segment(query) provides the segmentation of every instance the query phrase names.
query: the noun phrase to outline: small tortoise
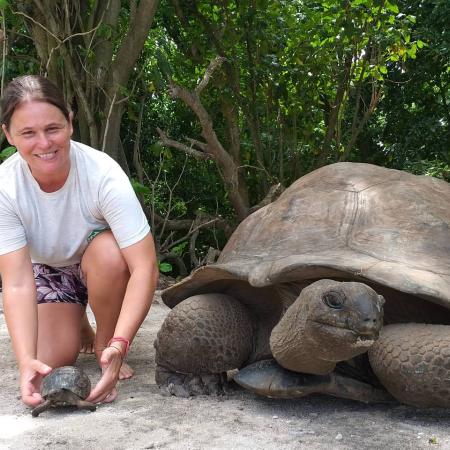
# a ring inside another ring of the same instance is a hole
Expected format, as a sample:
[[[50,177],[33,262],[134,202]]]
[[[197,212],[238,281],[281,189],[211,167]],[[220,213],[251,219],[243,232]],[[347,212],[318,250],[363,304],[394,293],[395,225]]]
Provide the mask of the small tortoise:
[[[53,407],[71,406],[75,406],[81,409],[87,409],[94,412],[96,405],[85,400],[89,395],[91,388],[91,384],[87,375],[79,368],[72,366],[64,366],[55,369],[43,379],[42,390],[42,395],[45,401],[32,410],[32,416],[36,417],[42,412]]]
[[[163,300],[171,309],[155,340],[158,384],[173,394],[183,396],[219,391],[225,373],[239,368],[233,380],[254,392],[271,397],[300,397],[310,393],[324,393],[366,402],[392,400],[392,396],[400,402],[421,407],[450,407],[450,185],[444,181],[362,163],[337,163],[319,169],[297,180],[273,203],[255,212],[240,224],[228,242],[216,264],[199,268],[187,278],[163,292]]]

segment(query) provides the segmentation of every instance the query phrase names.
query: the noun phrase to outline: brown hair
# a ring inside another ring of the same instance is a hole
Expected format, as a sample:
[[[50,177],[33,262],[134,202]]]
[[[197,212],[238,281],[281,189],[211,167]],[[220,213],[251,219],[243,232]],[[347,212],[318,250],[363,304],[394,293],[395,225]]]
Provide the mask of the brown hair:
[[[1,113],[1,123],[5,125],[7,129],[9,129],[11,118],[16,108],[24,102],[29,101],[41,101],[51,104],[59,109],[68,121],[70,120],[70,114],[62,93],[56,85],[48,79],[39,75],[26,75],[15,78],[9,83],[5,89],[4,94],[0,101]]]

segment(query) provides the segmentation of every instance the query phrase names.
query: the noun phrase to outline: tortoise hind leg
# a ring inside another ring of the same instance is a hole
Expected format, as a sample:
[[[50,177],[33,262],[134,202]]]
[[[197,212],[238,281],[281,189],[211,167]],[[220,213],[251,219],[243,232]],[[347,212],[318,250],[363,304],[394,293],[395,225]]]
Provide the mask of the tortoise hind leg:
[[[96,409],[96,405],[93,403],[85,400],[81,400],[81,399],[76,402],[76,406],[80,409],[92,411],[95,411]]]
[[[331,395],[336,397],[349,399],[368,403],[389,402],[394,399],[385,391],[374,387],[369,384],[347,377],[332,373],[324,375],[318,375],[295,372],[284,369],[274,359],[259,361],[243,368],[233,378],[238,384],[257,394],[273,398],[298,398],[315,393]]]
[[[408,323],[406,324],[394,324],[383,327],[380,337],[369,351],[369,358],[373,370],[386,389],[400,402],[418,407],[450,407],[450,326],[425,324]]]
[[[220,393],[225,378],[223,373],[229,370],[241,367],[248,358],[253,349],[253,336],[251,315],[245,306],[240,302],[232,297],[222,294],[214,293],[193,296],[183,301],[171,310],[158,333],[155,343],[156,353],[156,381],[159,386],[166,389],[171,395],[186,396],[201,394]]]

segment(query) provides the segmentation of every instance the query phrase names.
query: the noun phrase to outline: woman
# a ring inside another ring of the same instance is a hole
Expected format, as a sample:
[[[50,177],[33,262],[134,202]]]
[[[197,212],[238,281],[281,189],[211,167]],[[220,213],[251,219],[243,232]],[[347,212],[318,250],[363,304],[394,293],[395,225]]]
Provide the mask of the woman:
[[[114,160],[105,154],[72,140],[72,115],[67,108],[61,93],[53,83],[41,76],[24,76],[15,79],[8,85],[1,100],[2,128],[10,144],[17,148],[17,152],[0,165],[0,272],[2,280],[5,317],[20,372],[20,389],[23,402],[33,407],[41,403],[40,386],[42,378],[56,367],[74,364],[80,349],[80,331],[86,328],[85,308],[88,300],[96,321],[95,353],[103,374],[87,399],[95,403],[113,401],[118,393],[115,387],[118,379],[132,376],[132,370],[124,362],[129,346],[149,310],[158,276],[154,245],[148,223],[126,175]]]

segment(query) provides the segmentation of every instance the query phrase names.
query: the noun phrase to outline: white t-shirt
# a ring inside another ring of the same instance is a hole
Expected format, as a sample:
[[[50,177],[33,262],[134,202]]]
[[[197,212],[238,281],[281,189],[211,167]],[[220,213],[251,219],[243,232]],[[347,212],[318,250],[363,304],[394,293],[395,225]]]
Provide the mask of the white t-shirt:
[[[28,245],[32,262],[45,264],[55,267],[61,267],[79,263],[88,244],[87,239],[91,232],[109,227],[116,239],[120,248],[124,248],[140,241],[148,234],[150,227],[127,176],[116,162],[106,154],[78,142],[71,141],[70,154],[71,166],[68,178],[62,188],[55,192],[49,193],[43,192],[32,175],[27,163],[16,153],[0,165],[0,256]]]

